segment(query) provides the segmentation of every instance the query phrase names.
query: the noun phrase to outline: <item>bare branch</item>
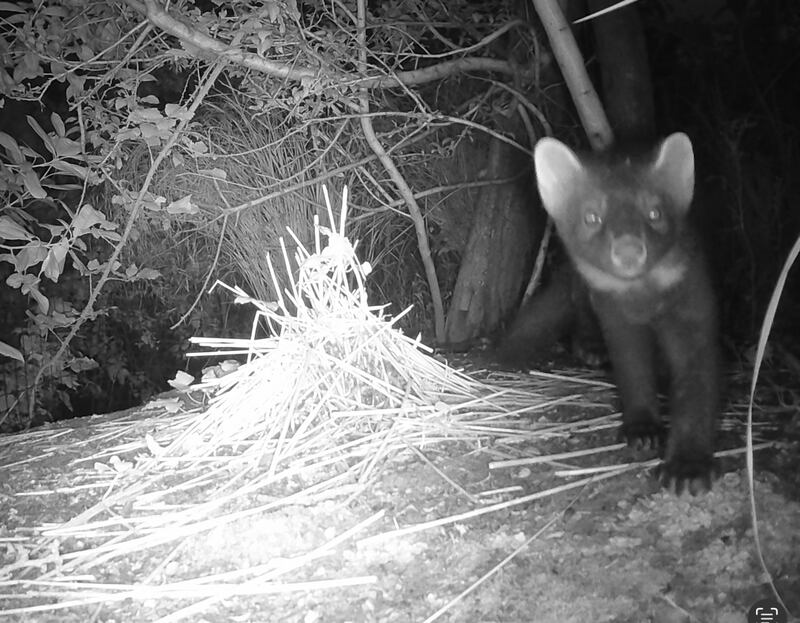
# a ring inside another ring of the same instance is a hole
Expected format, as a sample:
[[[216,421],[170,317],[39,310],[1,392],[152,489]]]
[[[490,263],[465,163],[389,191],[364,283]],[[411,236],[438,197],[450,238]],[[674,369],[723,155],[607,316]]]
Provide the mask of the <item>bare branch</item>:
[[[476,57],[468,57],[447,61],[421,69],[399,72],[389,75],[359,77],[355,75],[317,67],[305,67],[296,63],[288,64],[271,61],[255,53],[247,52],[218,40],[172,17],[154,0],[122,0],[129,6],[147,17],[149,22],[163,31],[178,38],[186,48],[197,56],[211,60],[224,56],[227,61],[253,70],[280,78],[295,81],[309,80],[336,81],[357,85],[362,88],[392,88],[402,85],[418,85],[439,80],[451,75],[467,72],[492,72],[510,75],[521,75],[521,68],[505,60]],[[516,24],[512,23],[502,26],[498,32],[487,37],[478,45],[484,45]]]

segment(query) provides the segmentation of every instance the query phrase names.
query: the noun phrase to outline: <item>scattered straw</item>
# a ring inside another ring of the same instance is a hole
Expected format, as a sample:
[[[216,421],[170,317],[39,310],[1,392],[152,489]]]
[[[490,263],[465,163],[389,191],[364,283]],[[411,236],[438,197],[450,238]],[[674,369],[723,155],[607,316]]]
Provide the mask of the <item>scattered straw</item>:
[[[278,300],[263,302],[222,283],[240,302],[254,305],[257,310],[249,339],[196,338],[197,355],[218,357],[223,360],[180,398],[160,399],[136,417],[125,416],[81,429],[36,431],[0,439],[0,470],[20,475],[35,462],[74,456],[68,467],[73,483],[55,482],[15,495],[52,513],[58,507],[57,496],[91,495],[92,503],[76,516],[20,528],[17,534],[0,541],[14,556],[0,568],[0,582],[7,604],[0,614],[38,613],[127,600],[175,600],[175,609],[160,622],[194,619],[205,609],[231,596],[332,589],[374,582],[373,576],[303,582],[288,576],[349,542],[370,543],[459,522],[577,488],[649,465],[564,466],[564,473],[581,478],[556,487],[500,501],[440,519],[375,535],[379,513],[321,545],[265,565],[256,564],[218,573],[158,582],[164,571],[197,537],[228,529],[249,518],[264,517],[292,506],[348,499],[363,492],[379,476],[381,466],[401,453],[420,458],[471,503],[521,492],[517,485],[482,493],[467,491],[426,458],[424,447],[456,441],[494,458],[491,467],[498,469],[538,463],[561,466],[561,461],[615,451],[619,445],[523,459],[538,442],[592,434],[619,425],[619,414],[611,413],[607,380],[568,374],[486,374],[487,382],[481,383],[435,359],[425,346],[401,333],[380,307],[368,305],[364,285],[371,267],[358,261],[354,245],[346,238],[347,191],[337,221],[326,192],[329,228],[315,222],[313,253],[289,230],[296,250],[292,259],[282,242],[282,259],[292,277],[283,291],[272,262],[268,260]],[[146,551],[152,561],[144,583],[116,584],[97,582],[91,573]],[[577,407],[584,418],[566,422],[552,418],[554,410]]]

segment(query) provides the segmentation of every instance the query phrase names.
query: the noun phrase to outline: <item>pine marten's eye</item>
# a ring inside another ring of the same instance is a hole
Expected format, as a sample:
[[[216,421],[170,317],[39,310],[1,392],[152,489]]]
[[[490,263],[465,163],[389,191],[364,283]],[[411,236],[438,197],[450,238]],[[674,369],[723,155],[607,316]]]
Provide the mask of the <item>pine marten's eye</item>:
[[[643,191],[638,195],[636,200],[641,213],[648,222],[652,224],[656,224],[662,221],[664,217],[661,199],[655,194],[647,191]]]
[[[594,210],[590,209],[584,212],[583,220],[585,225],[592,228],[598,228],[602,223],[602,218],[599,213]]]
[[[657,207],[651,207],[647,212],[647,219],[651,222],[659,222],[662,218],[662,211]]]

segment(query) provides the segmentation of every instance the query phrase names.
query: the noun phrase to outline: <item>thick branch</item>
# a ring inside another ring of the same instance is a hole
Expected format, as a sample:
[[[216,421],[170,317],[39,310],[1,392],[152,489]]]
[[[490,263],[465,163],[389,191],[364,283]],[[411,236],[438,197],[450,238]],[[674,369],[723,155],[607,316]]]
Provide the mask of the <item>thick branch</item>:
[[[354,84],[362,88],[392,88],[402,85],[418,85],[438,80],[451,75],[470,71],[493,72],[509,75],[520,75],[522,69],[504,60],[476,57],[468,57],[446,61],[422,69],[400,72],[390,75],[360,77],[353,74],[274,62],[255,54],[224,43],[172,17],[154,0],[122,0],[129,6],[146,17],[151,24],[179,39],[188,50],[195,50],[198,57],[207,57],[213,60],[222,55],[229,63],[237,64],[268,75],[294,81],[314,79]]]
[[[410,187],[390,156],[386,151],[375,134],[369,115],[369,101],[366,94],[366,88],[362,86],[359,98],[362,114],[360,121],[367,142],[391,178],[405,202],[416,233],[418,246],[431,294],[431,298],[434,314],[434,326],[436,343],[441,343],[444,338],[445,321],[443,304],[438,280],[427,236],[427,230],[424,218]],[[366,0],[358,0],[357,38],[360,45],[360,63],[362,67],[366,66],[366,26],[365,22]]]
[[[520,67],[504,60],[475,57],[468,57],[443,62],[429,67],[411,71],[398,72],[391,76],[367,77],[356,81],[356,85],[368,88],[392,88],[401,84],[409,86],[431,82],[458,73],[470,71],[496,72],[511,75],[519,75],[523,73]]]
[[[163,31],[180,39],[189,49],[196,48],[201,56],[205,53],[213,57],[224,56],[228,62],[238,64],[254,70],[278,77],[293,80],[311,79],[320,77],[320,73],[317,69],[313,69],[287,65],[270,61],[256,54],[242,51],[190,27],[175,19],[165,12],[155,0],[144,0],[144,6],[136,0],[124,0],[129,6],[146,15],[149,22]]]
[[[610,126],[597,94],[588,76],[581,53],[557,0],[533,0],[533,4],[547,32],[553,52],[574,102],[578,113],[592,148],[597,151],[602,151],[612,143],[613,138]]]

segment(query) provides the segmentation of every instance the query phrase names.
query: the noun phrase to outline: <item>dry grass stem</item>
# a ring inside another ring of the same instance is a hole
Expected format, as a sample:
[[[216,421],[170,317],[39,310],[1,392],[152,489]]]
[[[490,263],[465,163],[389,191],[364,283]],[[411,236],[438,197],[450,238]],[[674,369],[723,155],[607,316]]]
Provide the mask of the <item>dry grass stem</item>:
[[[239,288],[217,284],[256,309],[249,339],[194,338],[198,355],[217,357],[224,362],[176,396],[157,399],[135,416],[127,414],[77,429],[31,431],[0,439],[3,473],[20,475],[38,461],[68,460],[64,468],[70,479],[14,494],[53,513],[62,496],[84,496],[92,502],[74,516],[43,520],[0,542],[17,553],[0,571],[0,585],[7,593],[0,614],[32,614],[128,600],[174,600],[176,608],[162,622],[196,618],[206,607],[233,596],[332,589],[374,582],[373,576],[304,581],[293,576],[323,556],[331,556],[347,543],[364,545],[470,519],[585,486],[650,464],[565,466],[555,474],[579,479],[519,497],[519,485],[478,492],[461,487],[426,450],[446,445],[493,459],[491,469],[554,464],[616,451],[619,443],[528,458],[539,444],[600,433],[620,423],[610,404],[610,383],[590,375],[484,373],[482,382],[445,364],[418,341],[400,332],[381,306],[368,305],[364,285],[372,267],[357,260],[355,244],[346,238],[347,193],[337,219],[326,193],[328,228],[316,221],[311,251],[292,231],[293,255],[281,238],[279,247],[285,268],[278,271],[268,259],[275,300],[255,299]],[[384,465],[399,460],[421,460],[454,491],[474,504],[504,496],[509,498],[422,524],[374,534],[381,512],[319,545],[269,563],[214,573],[189,570],[166,581],[165,569],[209,534],[235,530],[242,522],[297,506],[354,499],[381,478]],[[96,581],[93,574],[147,551],[151,562],[145,582],[112,584]]]

